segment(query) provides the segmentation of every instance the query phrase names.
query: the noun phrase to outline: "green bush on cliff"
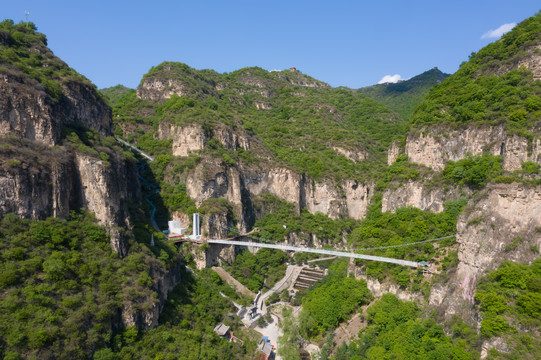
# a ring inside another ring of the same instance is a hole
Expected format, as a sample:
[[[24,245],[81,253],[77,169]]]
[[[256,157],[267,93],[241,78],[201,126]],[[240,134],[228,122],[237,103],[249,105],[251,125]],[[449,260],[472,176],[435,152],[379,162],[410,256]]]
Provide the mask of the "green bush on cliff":
[[[499,335],[512,328],[509,319],[516,319],[523,327],[540,329],[541,323],[540,319],[541,313],[541,259],[536,259],[531,266],[507,261],[501,264],[498,270],[492,272],[479,282],[475,298],[484,319],[481,324],[481,333],[488,337]]]
[[[466,158],[456,161],[448,161],[442,173],[445,179],[458,185],[466,185],[472,188],[477,189],[483,188],[487,182],[496,178],[502,174],[502,157],[485,153],[481,156],[472,156],[470,153]]]
[[[235,278],[253,292],[257,292],[264,287],[269,290],[279,280],[285,275],[286,266],[285,263],[289,257],[282,251],[273,249],[261,248],[255,255],[246,250],[237,255],[235,261],[229,266],[224,266],[231,274]]]

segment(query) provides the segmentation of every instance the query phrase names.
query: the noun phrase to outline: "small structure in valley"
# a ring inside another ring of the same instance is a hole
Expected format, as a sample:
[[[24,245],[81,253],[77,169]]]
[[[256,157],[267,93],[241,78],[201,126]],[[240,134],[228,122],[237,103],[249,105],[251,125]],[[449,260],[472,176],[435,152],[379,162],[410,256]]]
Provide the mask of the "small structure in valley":
[[[219,336],[225,338],[229,341],[230,341],[230,335],[229,331],[230,327],[222,323],[220,323],[214,328],[214,332]]]
[[[177,237],[184,236],[185,232],[186,232],[187,228],[183,228],[180,220],[173,220],[168,222],[168,232],[169,238],[173,238]]]
[[[267,360],[272,359],[274,358],[271,344],[265,339],[261,339],[258,346],[257,351],[258,351],[258,355],[257,359]]]

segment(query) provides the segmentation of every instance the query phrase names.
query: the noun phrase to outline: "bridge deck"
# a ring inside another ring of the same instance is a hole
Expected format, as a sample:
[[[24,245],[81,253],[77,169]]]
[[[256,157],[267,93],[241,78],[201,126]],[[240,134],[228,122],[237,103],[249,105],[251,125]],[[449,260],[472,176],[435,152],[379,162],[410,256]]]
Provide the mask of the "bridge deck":
[[[291,251],[307,252],[319,254],[354,258],[366,260],[370,260],[384,262],[413,267],[420,267],[419,263],[412,261],[397,259],[376,256],[352,253],[333,250],[299,247],[284,245],[280,245],[260,243],[240,241],[218,240],[209,239],[207,242],[213,244],[234,245],[241,246],[254,247],[278,249],[280,250]]]

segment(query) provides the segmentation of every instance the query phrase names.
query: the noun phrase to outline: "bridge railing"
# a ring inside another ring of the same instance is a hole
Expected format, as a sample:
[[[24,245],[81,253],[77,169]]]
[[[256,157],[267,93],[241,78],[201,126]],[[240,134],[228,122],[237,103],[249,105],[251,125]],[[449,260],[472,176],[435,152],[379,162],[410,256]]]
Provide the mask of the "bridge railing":
[[[404,266],[417,267],[421,265],[417,262],[406,260],[389,258],[348,252],[324,249],[307,248],[285,245],[281,245],[261,243],[240,241],[209,239],[208,238],[207,243],[214,244],[233,245],[251,247],[269,248],[287,251],[292,251],[307,252],[319,254],[337,256],[353,258],[391,263]]]

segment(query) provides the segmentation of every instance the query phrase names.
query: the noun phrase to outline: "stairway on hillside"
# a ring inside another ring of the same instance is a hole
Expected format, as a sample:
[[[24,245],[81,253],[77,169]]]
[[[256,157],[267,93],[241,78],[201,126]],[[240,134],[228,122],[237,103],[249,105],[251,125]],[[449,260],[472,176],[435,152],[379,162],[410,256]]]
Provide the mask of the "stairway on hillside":
[[[319,281],[325,276],[325,270],[307,268],[303,268],[299,274],[296,280],[295,279],[294,289],[301,290],[305,290],[307,289]]]

